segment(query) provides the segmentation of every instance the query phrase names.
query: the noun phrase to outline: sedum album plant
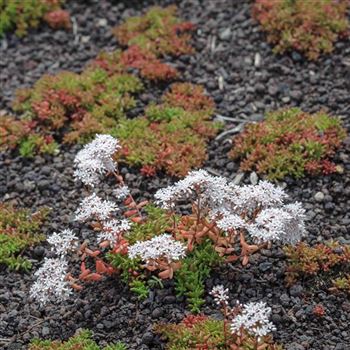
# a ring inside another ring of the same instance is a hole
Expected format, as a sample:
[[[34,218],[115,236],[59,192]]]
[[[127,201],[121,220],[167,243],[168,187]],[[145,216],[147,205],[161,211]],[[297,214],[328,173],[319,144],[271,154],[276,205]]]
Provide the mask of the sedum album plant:
[[[157,324],[154,331],[164,336],[167,340],[167,344],[166,349],[171,350],[209,349],[236,350],[281,350],[282,347],[273,343],[272,338],[269,334],[277,328],[269,321],[271,310],[264,302],[250,302],[242,306],[238,301],[233,308],[229,306],[228,290],[221,285],[213,288],[211,292],[217,305],[220,307],[223,314],[223,320],[218,320],[202,315],[187,315],[180,324]]]
[[[267,114],[265,121],[248,125],[242,133],[233,139],[233,147],[229,154],[231,158],[241,160],[240,168],[244,171],[254,171],[266,175],[269,180],[279,180],[288,175],[297,178],[303,177],[307,174],[314,175],[327,175],[341,170],[330,160],[339,148],[347,133],[338,118],[332,117],[322,111],[315,114],[306,113],[297,108],[279,110]]]
[[[187,296],[192,312],[198,312],[203,301],[205,279],[210,273],[211,269],[219,263],[241,261],[242,265],[247,265],[252,254],[269,245],[273,241],[292,244],[298,242],[305,233],[304,221],[305,215],[300,203],[285,204],[288,195],[281,189],[263,180],[257,186],[250,185],[238,186],[228,182],[225,178],[210,175],[204,170],[192,171],[183,179],[171,186],[157,191],[153,206],[145,201],[137,203],[126,186],[114,159],[114,153],[120,149],[118,140],[108,135],[97,135],[95,140],[85,146],[77,155],[75,161],[76,169],[75,176],[91,189],[91,194],[82,201],[76,212],[76,221],[87,223],[98,233],[91,237],[90,243],[86,241],[76,250],[81,257],[81,273],[76,278],[68,272],[68,258],[77,240],[76,236],[68,229],[52,236],[48,240],[56,254],[56,258],[47,259],[42,267],[36,272],[37,280],[31,290],[31,295],[43,305],[51,299],[62,300],[70,295],[72,289],[82,289],[81,281],[99,281],[105,275],[119,274],[141,298],[147,297],[149,288],[161,284],[161,280],[174,278],[177,294]],[[114,177],[117,185],[112,198],[102,198],[95,192],[106,174]],[[183,204],[190,204],[191,210],[185,212],[181,209]]]
[[[0,0],[0,38],[8,31],[14,29],[17,36],[21,37],[27,34],[29,28],[37,27],[43,18],[52,28],[70,28],[70,22],[69,13],[61,8],[65,1],[66,0]]]
[[[311,1],[297,0],[256,0],[253,9],[253,15],[260,23],[264,31],[267,32],[267,40],[273,44],[275,44],[274,51],[278,53],[283,53],[288,50],[297,50],[305,54],[308,59],[313,60],[317,59],[321,53],[330,53],[334,48],[333,43],[340,38],[346,38],[349,32],[349,22],[347,18],[347,11],[350,3],[346,0],[315,0]]]

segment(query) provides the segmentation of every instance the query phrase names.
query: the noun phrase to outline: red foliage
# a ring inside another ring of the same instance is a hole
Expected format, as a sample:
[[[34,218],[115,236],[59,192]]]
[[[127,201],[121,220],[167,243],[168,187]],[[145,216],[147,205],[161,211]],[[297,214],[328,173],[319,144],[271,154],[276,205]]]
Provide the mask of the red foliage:
[[[48,25],[54,29],[64,28],[65,29],[69,29],[71,28],[71,24],[70,15],[68,11],[60,9],[59,9],[52,11],[45,14],[44,19],[48,24]]]
[[[325,310],[323,306],[324,305],[318,304],[313,308],[313,311],[312,311],[315,316],[322,317],[325,315]]]
[[[171,86],[171,90],[163,96],[163,100],[168,104],[174,107],[181,107],[188,111],[205,111],[205,112],[214,110],[214,104],[213,100],[209,97],[205,95],[204,89],[202,86],[189,83],[176,83]]]
[[[156,167],[151,165],[144,165],[140,170],[141,174],[147,177],[152,177],[156,175]]]
[[[195,315],[189,314],[191,315],[187,315],[182,321],[182,322],[187,328],[191,328],[196,324],[203,321],[207,320],[209,318],[206,316],[201,314],[199,315]]]
[[[170,80],[176,78],[178,74],[176,70],[172,67],[167,64],[163,63],[151,52],[146,50],[142,50],[139,46],[134,45],[122,53],[121,58],[121,62],[124,66],[135,68],[140,70],[141,76],[147,79],[152,80]]]

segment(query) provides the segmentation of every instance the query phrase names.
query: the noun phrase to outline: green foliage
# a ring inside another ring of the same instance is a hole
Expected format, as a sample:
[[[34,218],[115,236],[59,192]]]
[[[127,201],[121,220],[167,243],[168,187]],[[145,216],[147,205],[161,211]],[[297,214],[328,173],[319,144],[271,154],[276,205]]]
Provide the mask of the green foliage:
[[[337,167],[329,160],[339,147],[346,134],[338,118],[333,118],[322,111],[313,115],[303,112],[297,108],[276,111],[268,114],[265,121],[248,125],[242,134],[235,137],[232,151],[228,154],[234,159],[241,159],[241,170],[246,171],[254,170],[259,173],[266,174],[269,180],[279,180],[288,175],[298,178],[303,177],[307,173],[312,175],[327,174],[337,171]]]
[[[205,280],[210,274],[213,267],[223,262],[223,260],[215,250],[211,242],[207,240],[197,247],[182,260],[180,269],[175,272],[176,293],[180,296],[185,296],[188,302],[191,312],[196,313],[200,312],[200,309],[204,302],[203,296],[205,291]]]
[[[113,345],[109,345],[103,348],[98,345],[92,338],[92,333],[87,330],[82,330],[76,335],[72,337],[68,340],[66,342],[45,340],[33,339],[30,345],[28,350],[127,350],[126,345],[120,342]]]
[[[15,33],[20,37],[24,36],[29,28],[33,27],[37,27],[41,20],[48,12],[58,10],[65,0],[0,0],[0,37],[4,35],[5,32],[15,29]]]
[[[134,278],[140,274],[141,266],[140,267],[141,263],[138,259],[130,259],[127,254],[117,253],[112,252],[107,254],[107,258],[112,267],[113,267],[118,270],[122,279],[125,283],[127,283],[133,280],[133,278]]]
[[[213,110],[213,101],[205,95],[202,87],[186,83],[182,84],[177,83],[172,85],[169,91],[162,97],[163,103],[159,105],[152,104],[146,108],[145,117],[141,117],[130,120],[122,120],[116,129],[111,132],[121,141],[123,148],[120,154],[120,159],[130,164],[144,167],[140,170],[146,175],[152,175],[158,170],[165,170],[169,175],[184,176],[192,169],[201,166],[206,158],[206,141],[215,135],[221,125],[213,123],[209,119]],[[150,174],[146,172],[153,169]]]
[[[132,17],[128,19],[121,25],[114,29],[114,33],[120,43],[125,46],[137,46],[150,52],[158,56],[162,56],[167,54],[174,55],[188,54],[194,52],[189,43],[190,37],[186,32],[193,30],[194,27],[191,23],[183,22],[175,16],[177,10],[175,6],[170,6],[165,8],[157,7],[153,7],[143,16]]]
[[[256,0],[253,9],[253,15],[260,23],[264,31],[266,31],[268,41],[276,45],[274,49],[275,52],[282,53],[288,50],[298,50],[305,54],[307,58],[312,60],[317,59],[320,54],[325,53],[330,53],[333,49],[333,44],[338,38],[347,36],[349,25],[347,17],[347,10],[349,6],[348,0],[341,0],[337,1],[329,0],[315,0],[311,1],[297,0]]]
[[[32,215],[30,215],[29,210],[21,209],[16,210],[10,206],[4,204],[0,204],[0,264],[7,264],[11,270],[18,270],[22,269],[26,271],[30,269],[31,265],[30,261],[20,256],[25,249],[45,239],[44,236],[40,234],[40,226],[48,214],[48,209],[43,209]]]
[[[167,341],[166,350],[176,350],[205,349],[221,350],[226,349],[224,338],[224,322],[221,320],[216,320],[209,318],[203,317],[198,321],[192,322],[188,324],[184,321],[178,324],[159,324],[155,326],[155,331],[160,334],[166,337]]]
[[[130,245],[135,243],[138,241],[143,241],[148,240],[154,237],[162,234],[168,231],[170,227],[171,229],[173,222],[178,219],[171,216],[164,210],[152,204],[150,204],[144,207],[147,218],[145,222],[139,223],[133,223],[133,224],[130,230],[125,236],[128,241]]]
[[[142,300],[146,299],[148,297],[150,290],[146,284],[146,282],[139,279],[135,279],[131,281],[129,285],[131,291],[137,294],[139,299]]]

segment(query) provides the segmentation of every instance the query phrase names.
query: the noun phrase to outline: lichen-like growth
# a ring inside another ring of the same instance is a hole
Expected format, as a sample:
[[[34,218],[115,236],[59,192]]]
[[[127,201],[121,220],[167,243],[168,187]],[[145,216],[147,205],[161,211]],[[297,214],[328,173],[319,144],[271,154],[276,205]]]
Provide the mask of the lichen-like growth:
[[[187,32],[191,31],[194,27],[192,23],[187,22],[183,22],[175,16],[177,10],[175,6],[170,6],[166,8],[156,7],[151,8],[145,15],[130,18],[124,23],[114,29],[114,33],[120,43],[125,46],[129,46],[136,45],[142,49],[149,51],[158,56],[171,55],[178,56],[182,54],[186,54],[193,53],[193,49],[189,44],[191,37]]]
[[[89,350],[127,350],[126,345],[120,342],[105,347],[101,347],[93,340],[91,332],[87,330],[83,330],[65,342],[57,341],[44,340],[36,339],[32,340],[28,350]]]
[[[285,250],[288,260],[288,265],[286,275],[287,284],[293,284],[298,280],[304,278],[311,278],[316,279],[318,285],[325,285],[328,287],[332,284],[329,290],[339,290],[350,291],[350,282],[349,278],[350,274],[350,245],[343,245],[335,241],[329,241],[331,242],[321,243],[312,247],[304,243],[301,243],[293,247],[286,247]],[[331,279],[333,283],[329,283]]]
[[[266,31],[268,41],[276,45],[274,49],[275,52],[282,53],[288,50],[297,50],[305,54],[307,58],[313,60],[318,58],[321,53],[330,53],[333,49],[333,44],[338,38],[347,36],[349,25],[347,17],[347,10],[350,3],[346,0],[341,0],[337,1],[329,0],[315,0],[311,1],[299,0],[256,0],[253,9],[253,15],[260,23],[264,31]]]
[[[45,238],[40,232],[40,228],[48,213],[48,209],[43,209],[31,215],[28,210],[20,209],[15,210],[13,207],[4,204],[0,204],[0,264],[4,264],[8,265],[10,269],[17,270],[21,269],[28,270],[31,268],[31,264],[29,260],[22,257],[22,252],[27,248],[45,239]]]
[[[60,8],[65,1],[66,0],[0,0],[0,37],[4,35],[4,33],[15,28],[16,35],[20,36],[24,36],[29,28],[37,27],[42,19],[46,21],[54,28],[70,28],[70,23],[69,14]]]
[[[341,126],[340,119],[331,117],[325,112],[320,112],[312,115],[295,108],[272,112],[268,114],[265,121],[248,125],[242,134],[234,138],[233,147],[229,155],[232,159],[241,159],[240,167],[244,171],[254,170],[267,176],[271,180],[281,179],[288,175],[299,178],[307,173],[311,175],[329,174],[337,171],[337,167],[330,159],[341,144],[346,135],[345,130]]]

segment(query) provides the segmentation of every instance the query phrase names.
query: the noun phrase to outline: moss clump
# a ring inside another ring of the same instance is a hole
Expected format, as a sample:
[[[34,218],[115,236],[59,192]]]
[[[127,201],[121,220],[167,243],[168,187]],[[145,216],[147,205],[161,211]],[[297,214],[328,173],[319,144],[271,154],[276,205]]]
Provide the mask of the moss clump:
[[[307,58],[313,60],[318,58],[321,53],[330,53],[333,49],[333,43],[340,37],[345,37],[349,29],[349,22],[347,18],[347,11],[350,3],[346,0],[332,1],[334,0],[314,0],[310,1],[300,0],[256,0],[253,9],[253,15],[260,23],[264,31],[266,31],[268,41],[276,45],[274,49],[275,52],[282,53],[288,50],[297,50],[305,54]]]
[[[75,335],[65,342],[57,341],[44,340],[36,339],[32,340],[28,350],[127,350],[126,345],[120,342],[113,345],[109,345],[105,347],[100,347],[92,338],[92,333],[87,330],[82,330],[79,334]]]
[[[241,170],[246,171],[253,170],[266,175],[271,180],[282,179],[288,175],[298,178],[302,177],[306,174],[317,175],[323,174],[327,175],[337,170],[336,165],[330,160],[346,135],[345,131],[341,126],[340,119],[331,117],[325,112],[320,112],[312,115],[297,108],[276,111],[268,114],[263,122],[248,125],[242,134],[233,139],[233,148],[229,154],[232,159],[241,159]]]
[[[28,270],[31,268],[31,264],[29,260],[25,259],[21,255],[24,250],[29,247],[44,240],[45,238],[40,232],[40,227],[48,214],[48,209],[43,209],[31,215],[27,209],[15,209],[8,205],[0,204],[0,264],[4,264],[8,265],[10,269],[17,270],[21,269]]]

